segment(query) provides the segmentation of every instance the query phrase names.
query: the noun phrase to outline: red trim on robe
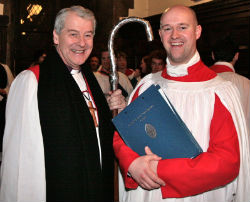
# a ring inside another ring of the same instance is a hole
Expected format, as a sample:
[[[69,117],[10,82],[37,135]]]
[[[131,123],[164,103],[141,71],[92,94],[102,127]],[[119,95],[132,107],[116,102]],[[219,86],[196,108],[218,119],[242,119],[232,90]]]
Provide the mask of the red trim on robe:
[[[86,75],[81,74],[83,75],[83,78],[85,82],[87,87],[87,91],[88,91],[90,95],[96,109],[97,114],[97,118],[96,116],[97,119],[98,126],[99,128],[99,118],[97,105],[95,103],[94,98],[90,89],[89,85],[85,76]],[[87,102],[86,104],[88,105]]]
[[[128,76],[132,74],[133,74],[134,70],[130,69],[127,68],[125,74]]]
[[[37,81],[39,81],[40,67],[39,65],[35,65],[35,66],[30,67],[26,70],[29,70],[33,72],[35,74]]]
[[[211,121],[210,132],[210,140],[207,152],[204,152],[197,157],[193,159],[182,158],[178,159],[170,159],[160,160],[158,165],[157,172],[158,176],[166,182],[166,186],[161,188],[163,198],[177,198],[189,196],[202,193],[217,187],[226,185],[238,176],[240,164],[240,153],[237,133],[230,113],[221,102],[218,96],[215,94],[214,114]],[[138,183],[133,180],[132,178],[127,175],[129,166],[139,155],[127,146],[117,132],[115,132],[113,142],[114,152],[119,161],[121,172],[127,188],[134,189],[138,188]],[[199,68],[196,63],[195,67],[200,69],[197,76],[197,70],[191,70],[189,75],[182,77],[177,77],[173,80],[184,81],[186,80],[191,81],[205,81],[217,75],[207,68]],[[140,90],[137,90],[133,98],[133,101],[138,95]],[[165,71],[164,78],[171,78]],[[195,75],[191,74],[195,72]]]
[[[217,73],[230,72],[234,72],[231,68],[225,65],[216,65],[216,64],[212,66],[211,65],[210,69]]]
[[[110,75],[110,72],[106,70],[102,67],[99,71],[96,71],[103,75],[108,76]]]
[[[139,86],[136,90],[136,91],[133,96],[131,100],[132,103],[139,95],[139,91],[143,84]]]
[[[211,79],[215,77],[216,77],[216,73],[208,68],[208,67],[204,65],[204,64],[200,59],[200,61],[193,65],[188,68],[188,75],[180,77],[173,77],[167,74],[167,67],[163,69],[161,76],[164,78],[171,80],[177,81],[190,82],[197,82],[206,81]]]

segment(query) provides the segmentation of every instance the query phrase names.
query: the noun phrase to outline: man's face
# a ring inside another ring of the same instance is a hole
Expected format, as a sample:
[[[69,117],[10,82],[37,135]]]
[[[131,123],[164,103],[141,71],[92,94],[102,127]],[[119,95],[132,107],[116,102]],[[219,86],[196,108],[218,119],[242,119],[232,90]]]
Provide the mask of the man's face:
[[[127,59],[124,57],[118,57],[117,60],[117,64],[118,70],[126,70],[127,66]]]
[[[152,58],[151,64],[152,72],[153,73],[155,73],[159,71],[163,70],[164,67],[164,63],[162,59]]]
[[[101,62],[102,66],[105,70],[110,71],[110,69],[111,65],[109,64],[111,64],[109,52],[107,51],[105,51],[101,53]]]
[[[174,7],[162,16],[161,21],[161,27],[159,31],[160,36],[163,44],[166,50],[169,60],[172,65],[177,65],[187,63],[192,57],[195,53],[196,49],[196,40],[200,37],[201,33],[201,27],[197,23],[192,12],[188,8],[182,7]]]
[[[99,59],[96,57],[94,56],[90,58],[90,64],[92,71],[96,71],[99,65]]]
[[[64,27],[59,35],[54,30],[53,35],[54,42],[57,46],[57,50],[60,56],[66,65],[71,67],[74,69],[79,69],[82,64],[86,61],[90,54],[92,50],[93,46],[94,28],[93,24],[91,20],[84,19],[76,15],[75,13],[71,12],[66,17]]]

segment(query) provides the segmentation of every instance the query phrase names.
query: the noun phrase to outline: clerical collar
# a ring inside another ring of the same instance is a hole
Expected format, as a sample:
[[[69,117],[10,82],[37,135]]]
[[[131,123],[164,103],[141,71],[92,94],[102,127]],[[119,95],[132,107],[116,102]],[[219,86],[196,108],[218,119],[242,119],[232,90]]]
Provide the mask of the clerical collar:
[[[78,73],[81,72],[81,69],[74,69],[71,67],[66,65],[71,74],[73,75]]]
[[[196,63],[200,60],[200,56],[197,50],[196,51],[194,55],[189,61],[188,63],[179,65],[171,65],[169,60],[168,58],[166,59],[167,65],[167,74],[173,77],[179,77],[188,75],[188,68]]]
[[[235,70],[232,64],[228,62],[220,61],[217,62],[213,65],[223,65],[229,67],[234,73],[235,71]]]

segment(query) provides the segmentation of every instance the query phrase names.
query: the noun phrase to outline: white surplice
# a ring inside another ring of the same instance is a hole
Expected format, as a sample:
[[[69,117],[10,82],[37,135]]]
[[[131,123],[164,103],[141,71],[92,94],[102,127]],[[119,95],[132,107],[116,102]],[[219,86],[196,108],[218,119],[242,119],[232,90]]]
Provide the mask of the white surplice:
[[[46,191],[45,170],[44,153],[43,140],[40,123],[38,107],[37,94],[38,83],[33,71],[26,70],[19,74],[12,84],[10,90],[8,97],[6,109],[6,124],[3,142],[3,156],[1,168],[1,176],[0,199],[1,202],[46,202]]]
[[[224,80],[218,76],[210,80],[201,82],[184,82],[169,80],[167,80],[161,76],[161,71],[155,74],[151,74],[142,79],[138,86],[142,86],[139,91],[139,95],[146,90],[151,84],[158,84],[166,94],[175,108],[194,136],[204,151],[207,151],[209,145],[210,133],[210,123],[213,116],[215,99],[215,94],[217,94],[224,106],[228,109],[232,116],[238,136],[240,148],[240,169],[239,176],[230,183],[225,186],[209,191],[193,196],[182,198],[170,198],[162,199],[161,189],[157,189],[149,191],[143,189],[139,186],[136,190],[125,191],[122,177],[119,178],[119,191],[120,202],[230,202],[234,200],[237,202],[246,202],[250,201],[249,188],[250,190],[250,166],[249,143],[246,124],[243,111],[240,102],[238,92],[235,86],[229,82]],[[136,90],[132,94],[130,98],[132,98]]]

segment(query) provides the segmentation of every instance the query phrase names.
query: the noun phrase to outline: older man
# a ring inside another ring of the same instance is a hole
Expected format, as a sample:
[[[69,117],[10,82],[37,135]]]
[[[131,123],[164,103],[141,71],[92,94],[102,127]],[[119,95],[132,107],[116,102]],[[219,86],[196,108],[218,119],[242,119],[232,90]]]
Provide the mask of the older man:
[[[3,147],[3,160],[2,164],[0,201],[5,202],[21,201],[26,202],[56,202],[109,201],[113,201],[113,155],[112,146],[113,128],[111,122],[110,109],[125,107],[125,101],[119,90],[109,96],[109,107],[91,70],[82,66],[89,56],[92,50],[95,30],[95,17],[91,11],[80,6],[74,6],[63,9],[57,14],[53,34],[55,50],[48,54],[43,63],[21,73],[16,79],[11,88],[7,105],[7,116]]]
[[[161,17],[159,34],[162,42],[167,53],[167,67],[161,72],[150,74],[143,78],[131,96],[133,99],[143,92],[152,84],[158,84],[166,94],[178,113],[202,148],[204,152],[195,158],[162,159],[158,156],[152,153],[148,147],[145,148],[146,155],[140,156],[125,145],[117,132],[114,137],[113,146],[120,165],[125,185],[129,189],[120,193],[120,201],[153,202],[224,202],[235,201],[239,202],[250,201],[250,197],[248,191],[250,186],[249,145],[247,134],[246,122],[244,116],[236,89],[230,82],[225,81],[218,76],[211,70],[203,64],[196,48],[196,40],[201,36],[201,27],[198,23],[194,11],[187,7],[181,6],[175,6],[165,11]]]

